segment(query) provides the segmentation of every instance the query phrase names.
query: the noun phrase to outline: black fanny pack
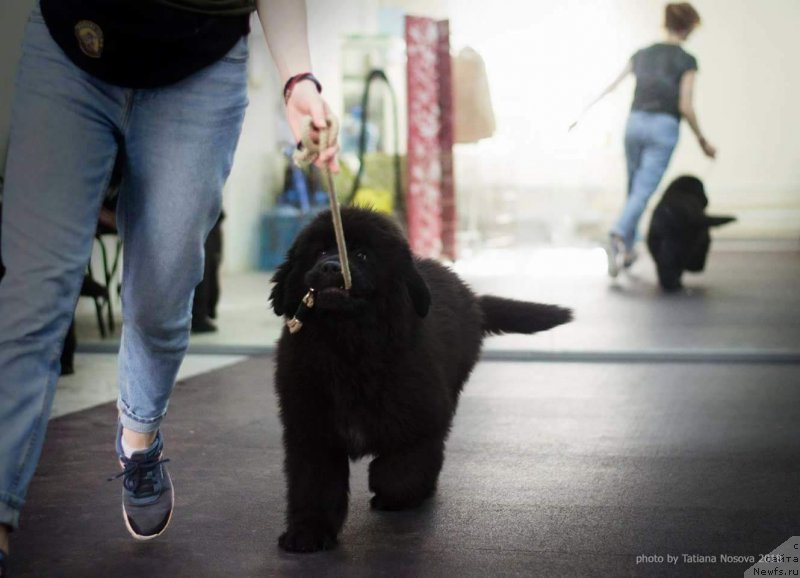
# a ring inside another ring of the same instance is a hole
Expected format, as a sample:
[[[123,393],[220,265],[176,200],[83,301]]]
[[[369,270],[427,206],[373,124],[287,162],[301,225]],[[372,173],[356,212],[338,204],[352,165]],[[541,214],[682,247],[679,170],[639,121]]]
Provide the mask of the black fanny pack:
[[[249,33],[249,15],[215,16],[187,11],[160,4],[151,0],[41,0],[41,11],[53,39],[74,63],[83,70],[108,83],[131,88],[150,88],[172,84],[215,62],[228,53],[242,36]]]

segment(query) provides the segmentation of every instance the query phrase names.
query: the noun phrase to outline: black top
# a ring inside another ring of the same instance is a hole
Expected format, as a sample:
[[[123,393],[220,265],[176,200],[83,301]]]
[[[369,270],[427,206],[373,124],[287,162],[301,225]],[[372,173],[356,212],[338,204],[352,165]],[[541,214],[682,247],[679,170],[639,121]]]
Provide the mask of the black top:
[[[633,55],[631,60],[634,74],[637,80],[632,110],[667,113],[680,119],[679,104],[679,91],[681,79],[684,73],[690,70],[697,70],[697,60],[678,45],[665,43],[659,43],[638,51]]]
[[[168,5],[185,10],[216,15],[227,15],[248,14],[256,9],[256,0],[155,0],[163,4]]]
[[[102,80],[116,85],[133,88],[150,88],[174,83],[215,62],[225,55],[241,37],[249,32],[249,14],[227,15],[211,15],[173,7],[153,0],[41,0],[41,11],[53,39],[78,67]]]

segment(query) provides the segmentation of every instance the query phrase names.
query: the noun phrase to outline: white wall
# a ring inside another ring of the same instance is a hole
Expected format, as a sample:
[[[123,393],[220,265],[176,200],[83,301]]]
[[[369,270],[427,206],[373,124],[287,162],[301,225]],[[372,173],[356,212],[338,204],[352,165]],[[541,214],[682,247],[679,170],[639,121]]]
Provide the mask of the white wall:
[[[282,114],[279,83],[276,70],[269,57],[263,34],[258,27],[258,20],[254,16],[251,25],[253,30],[249,39],[250,59],[248,65],[249,78],[248,89],[249,104],[246,114],[232,169],[223,194],[223,205],[226,216],[223,226],[224,243],[223,268],[228,271],[238,271],[252,269],[258,260],[259,226],[261,213],[272,204],[272,197],[279,171],[280,153],[278,143],[281,137],[286,138],[279,130],[277,123]]]
[[[455,4],[456,9],[458,0],[380,0],[380,6],[387,8],[397,8],[402,10],[407,14],[438,19],[447,19],[451,17],[451,5]]]
[[[282,89],[257,20],[253,19],[253,31],[249,40],[251,58],[250,63],[249,105],[231,175],[225,188],[224,205],[227,217],[224,227],[225,243],[223,268],[227,271],[242,271],[254,268],[258,261],[259,241],[259,225],[263,211],[272,206],[275,194],[282,181],[282,164],[279,144],[289,140],[289,133],[285,123],[281,94]],[[341,117],[340,46],[342,37],[347,34],[374,32],[377,24],[377,0],[351,0],[335,3],[324,0],[307,0],[309,37],[314,72],[323,85],[324,97]]]
[[[630,80],[596,108],[577,130],[567,135],[566,128],[576,113],[608,83],[636,49],[660,38],[664,3],[660,0],[560,0],[498,0],[489,11],[482,0],[450,0],[454,46],[473,45],[486,59],[498,120],[498,134],[493,140],[460,150],[460,156],[470,161],[458,163],[460,185],[470,186],[477,161],[484,164],[481,174],[487,191],[514,191],[518,213],[545,213],[555,205],[566,219],[587,212],[608,223],[619,208],[626,184],[621,136],[634,85]],[[699,60],[696,106],[702,128],[720,151],[717,163],[706,161],[684,122],[682,138],[665,179],[690,171],[704,178],[715,210],[737,212],[742,222],[727,229],[726,234],[741,236],[797,236],[800,229],[800,107],[796,106],[800,77],[795,60],[800,51],[800,3],[796,0],[695,0],[704,23],[685,45]]]
[[[224,229],[225,241],[224,267],[226,271],[243,271],[254,267],[258,260],[259,242],[259,225],[262,212],[272,205],[275,193],[282,179],[280,153],[276,144],[288,140],[288,131],[284,122],[279,82],[257,21],[253,21],[250,43],[251,54],[249,95],[250,103],[230,178],[226,186],[224,201],[227,218]],[[413,13],[439,17],[447,16],[447,0],[341,0],[335,3],[328,0],[306,0],[308,13],[308,28],[313,70],[325,89],[323,94],[338,116],[342,117],[341,46],[344,37],[353,34],[375,34],[379,27],[379,10],[385,7],[400,7]]]

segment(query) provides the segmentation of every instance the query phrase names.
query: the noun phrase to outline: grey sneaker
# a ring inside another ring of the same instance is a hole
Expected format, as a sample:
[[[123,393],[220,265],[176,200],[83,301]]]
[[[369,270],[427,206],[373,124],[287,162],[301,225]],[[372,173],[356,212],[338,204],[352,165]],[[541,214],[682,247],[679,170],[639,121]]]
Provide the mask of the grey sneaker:
[[[637,251],[635,249],[631,249],[624,252],[623,264],[623,268],[627,269],[631,268],[633,264],[637,261],[639,256]]]
[[[609,243],[607,249],[606,249],[608,261],[608,273],[610,277],[615,278],[617,277],[623,264],[622,262],[625,251],[624,242],[620,236],[613,233],[609,235]]]
[[[166,529],[171,519],[174,505],[174,494],[170,476],[165,464],[170,460],[162,459],[163,441],[160,431],[150,448],[135,452],[128,459],[124,454],[121,444],[121,425],[118,429],[116,448],[123,471],[109,480],[123,478],[122,505],[125,524],[130,534],[137,540],[150,540],[162,534]]]

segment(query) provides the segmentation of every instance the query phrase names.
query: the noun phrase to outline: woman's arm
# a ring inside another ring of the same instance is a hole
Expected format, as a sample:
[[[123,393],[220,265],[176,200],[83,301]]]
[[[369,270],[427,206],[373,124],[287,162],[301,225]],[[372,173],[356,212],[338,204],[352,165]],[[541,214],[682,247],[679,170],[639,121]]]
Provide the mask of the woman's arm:
[[[616,78],[609,84],[605,90],[585,107],[580,114],[577,120],[576,120],[570,125],[569,130],[572,130],[578,123],[583,116],[596,104],[609,94],[614,91],[621,82],[632,72],[633,68],[632,60],[629,60],[626,64],[624,68]]]
[[[716,157],[716,150],[705,138],[699,126],[693,104],[693,99],[694,85],[696,74],[696,70],[689,70],[683,74],[680,81],[679,110],[681,114],[687,121],[698,140],[699,143],[705,154],[712,159]]]
[[[308,44],[306,3],[301,0],[258,0],[257,5],[258,16],[265,34],[266,39],[279,73],[282,87],[292,76],[311,71],[311,62]]]
[[[306,5],[304,0],[257,0],[257,12],[271,53],[278,70],[282,88],[292,76],[312,71],[308,41]],[[318,129],[324,128],[331,113],[330,108],[317,91],[315,84],[309,80],[304,80],[297,83],[291,91],[286,107],[287,119],[296,141],[300,142],[303,117],[311,116],[314,126]],[[318,166],[327,165],[335,171],[339,169],[335,156],[338,148],[336,135],[332,135],[331,146],[320,154],[316,162]]]

